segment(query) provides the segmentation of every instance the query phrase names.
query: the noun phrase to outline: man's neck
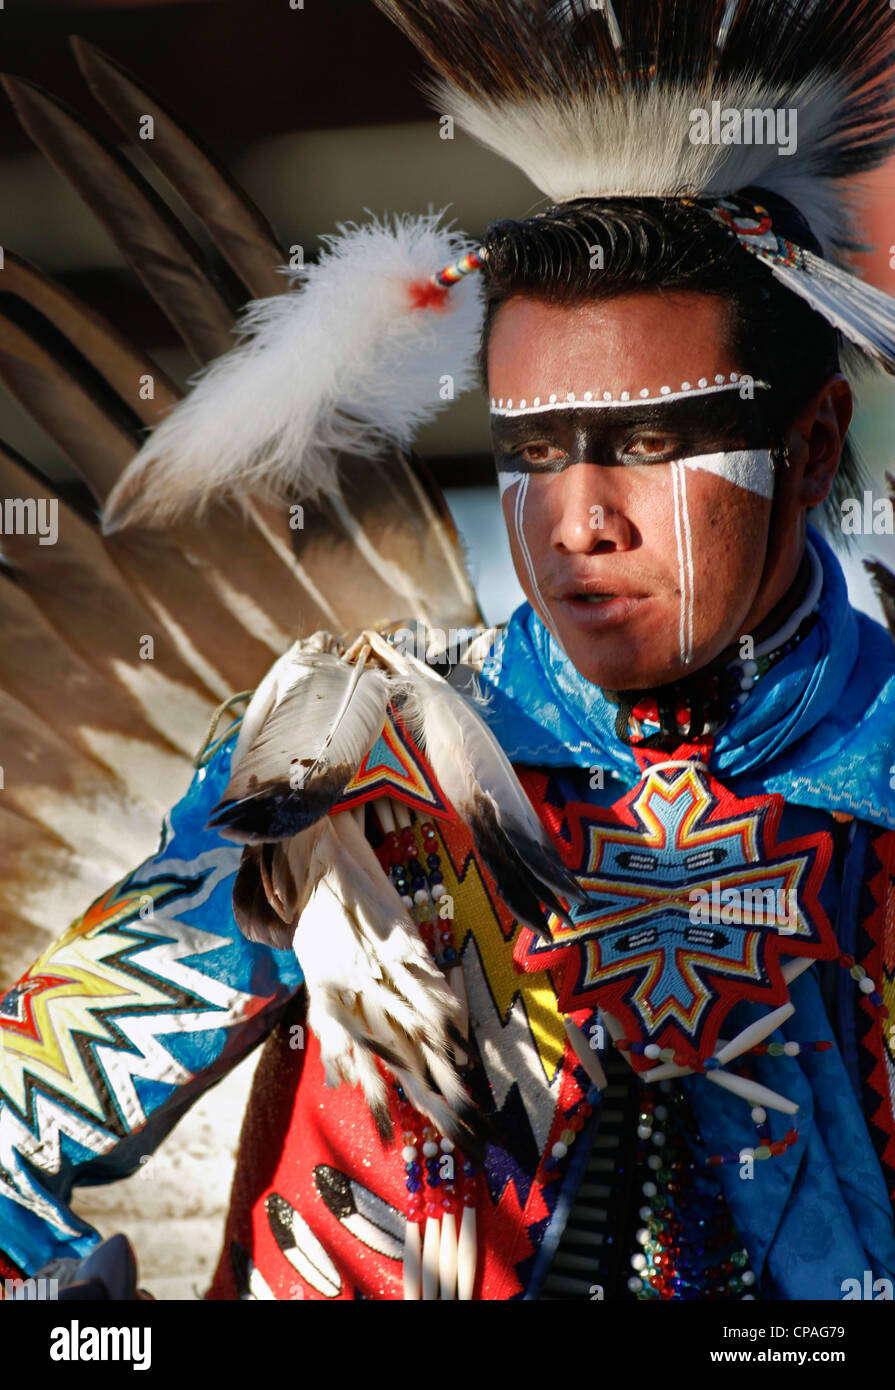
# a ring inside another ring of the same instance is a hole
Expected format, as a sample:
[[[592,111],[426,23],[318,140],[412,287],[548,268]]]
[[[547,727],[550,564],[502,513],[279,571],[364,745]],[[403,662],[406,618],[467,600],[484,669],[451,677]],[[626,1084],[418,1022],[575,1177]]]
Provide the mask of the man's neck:
[[[820,593],[819,564],[806,548],[791,588],[760,623],[744,649],[742,638],[699,670],[665,685],[640,690],[602,691],[608,700],[618,706],[616,733],[623,742],[660,748],[676,745],[684,738],[711,737],[739,711],[754,686],[773,664],[789,653],[814,623],[813,613]]]

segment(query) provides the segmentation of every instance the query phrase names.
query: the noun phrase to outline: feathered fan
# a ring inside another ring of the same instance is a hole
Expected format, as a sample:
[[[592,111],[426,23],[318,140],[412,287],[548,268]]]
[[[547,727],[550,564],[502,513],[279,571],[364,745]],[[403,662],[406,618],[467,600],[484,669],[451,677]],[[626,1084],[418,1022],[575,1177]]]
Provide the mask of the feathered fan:
[[[564,919],[567,915],[558,895],[578,904],[586,896],[560,860],[498,743],[471,703],[420,662],[396,650],[376,630],[365,630],[344,653],[327,633],[297,644],[274,666],[248,707],[231,765],[231,780],[210,821],[226,837],[246,845],[233,896],[235,918],[248,938],[280,948],[294,946],[309,990],[309,1022],[319,1040],[329,1079],[360,1083],[383,1134],[388,1128],[387,1091],[375,1059],[385,1061],[415,1105],[445,1132],[474,1145],[479,1127],[449,1058],[452,1049],[469,1047],[457,1028],[463,1007],[431,959],[417,929],[350,810],[329,814],[381,731],[390,701],[398,707],[426,752],[439,783],[470,830],[500,892],[517,918],[543,934],[549,929],[541,904]]]

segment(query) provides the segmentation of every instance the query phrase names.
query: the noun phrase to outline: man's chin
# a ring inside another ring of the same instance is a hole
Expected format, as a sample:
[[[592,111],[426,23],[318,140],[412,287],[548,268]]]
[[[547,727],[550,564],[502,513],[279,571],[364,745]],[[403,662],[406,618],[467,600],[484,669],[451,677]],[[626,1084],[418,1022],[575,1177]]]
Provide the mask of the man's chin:
[[[684,666],[676,653],[673,658],[667,654],[640,650],[641,642],[621,633],[614,633],[611,640],[607,636],[596,639],[594,635],[558,626],[557,633],[566,655],[580,675],[597,686],[613,691],[653,689],[679,679],[691,673],[694,668]]]

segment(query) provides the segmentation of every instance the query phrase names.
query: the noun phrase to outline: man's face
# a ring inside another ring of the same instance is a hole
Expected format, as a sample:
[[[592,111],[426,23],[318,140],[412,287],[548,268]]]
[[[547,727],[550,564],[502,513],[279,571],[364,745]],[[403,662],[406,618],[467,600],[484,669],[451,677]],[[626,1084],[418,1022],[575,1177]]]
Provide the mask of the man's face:
[[[740,380],[744,368],[724,346],[726,303],[717,297],[649,292],[562,308],[519,296],[500,307],[493,326],[488,361],[492,438],[514,564],[526,596],[585,678],[611,689],[635,689],[664,683],[700,668],[752,628],[765,596],[761,590],[771,511],[772,475],[765,412],[770,391]]]

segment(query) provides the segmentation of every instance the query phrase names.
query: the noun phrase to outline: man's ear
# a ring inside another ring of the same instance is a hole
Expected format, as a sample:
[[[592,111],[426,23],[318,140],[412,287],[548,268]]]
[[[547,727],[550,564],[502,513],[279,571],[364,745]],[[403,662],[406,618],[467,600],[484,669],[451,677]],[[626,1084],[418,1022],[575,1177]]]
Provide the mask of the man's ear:
[[[853,411],[853,399],[851,389],[845,377],[838,374],[828,380],[802,409],[788,432],[787,438],[792,464],[801,467],[798,500],[805,507],[815,507],[827,497],[837,470]]]

